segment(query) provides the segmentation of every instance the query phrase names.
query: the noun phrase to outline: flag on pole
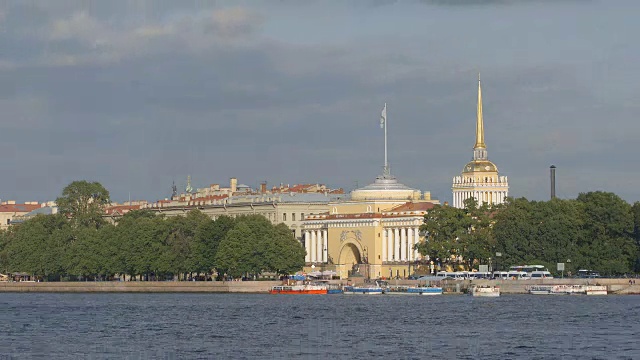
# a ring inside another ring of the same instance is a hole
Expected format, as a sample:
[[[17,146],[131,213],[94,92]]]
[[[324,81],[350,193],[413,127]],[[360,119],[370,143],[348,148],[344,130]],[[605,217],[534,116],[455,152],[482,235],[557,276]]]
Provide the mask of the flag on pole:
[[[380,123],[380,127],[383,128],[384,128],[386,121],[387,114],[386,113],[387,107],[385,102],[384,108],[382,109]]]

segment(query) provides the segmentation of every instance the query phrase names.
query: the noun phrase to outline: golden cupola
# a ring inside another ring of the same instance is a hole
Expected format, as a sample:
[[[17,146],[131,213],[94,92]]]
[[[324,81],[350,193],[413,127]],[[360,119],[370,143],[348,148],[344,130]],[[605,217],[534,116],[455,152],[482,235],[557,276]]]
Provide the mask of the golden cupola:
[[[479,172],[498,172],[497,166],[490,161],[488,159],[486,146],[484,138],[484,127],[482,103],[482,95],[480,75],[478,75],[478,97],[477,108],[476,131],[476,141],[473,150],[473,160],[464,166],[462,173]]]
[[[460,176],[453,177],[452,191],[453,195],[452,203],[454,207],[461,208],[465,206],[465,200],[471,198],[475,198],[478,204],[486,203],[491,204],[501,204],[508,195],[508,180],[506,176],[500,176],[496,165],[488,159],[487,150],[485,142],[482,95],[480,76],[478,74],[478,94],[475,143],[473,150],[473,159],[464,166]]]

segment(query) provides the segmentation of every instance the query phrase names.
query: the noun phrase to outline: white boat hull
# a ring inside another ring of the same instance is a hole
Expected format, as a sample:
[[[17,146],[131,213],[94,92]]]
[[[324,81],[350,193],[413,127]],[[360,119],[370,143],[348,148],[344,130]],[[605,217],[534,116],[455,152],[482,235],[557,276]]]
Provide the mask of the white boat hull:
[[[591,295],[607,295],[607,290],[606,286],[592,285],[537,285],[533,286],[530,286],[528,290],[529,294],[538,295],[578,295],[582,294]]]
[[[605,286],[600,286],[594,285],[596,286],[585,286],[585,289],[586,295],[606,295],[608,294],[607,287]]]
[[[436,287],[392,287],[385,290],[385,294],[394,295],[414,295],[423,296],[438,295],[442,295],[442,288]]]
[[[382,287],[360,287],[348,286],[344,288],[343,289],[343,293],[349,295],[379,295],[383,294],[383,290]]]
[[[471,292],[472,296],[477,297],[499,297],[500,295],[500,289],[497,287],[473,287],[472,289],[471,287]]]

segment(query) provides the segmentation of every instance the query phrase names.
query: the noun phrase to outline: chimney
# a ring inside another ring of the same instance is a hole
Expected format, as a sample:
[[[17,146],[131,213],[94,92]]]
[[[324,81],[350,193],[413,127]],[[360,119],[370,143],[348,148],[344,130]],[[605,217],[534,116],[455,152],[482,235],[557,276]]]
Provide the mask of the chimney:
[[[230,187],[231,193],[235,193],[237,190],[237,178],[234,177],[230,179]]]
[[[267,192],[267,182],[265,181],[260,184],[260,192],[263,194]]]
[[[550,168],[550,175],[551,195],[551,199],[557,198],[556,197],[556,190],[555,175],[556,167],[555,165],[551,165]]]

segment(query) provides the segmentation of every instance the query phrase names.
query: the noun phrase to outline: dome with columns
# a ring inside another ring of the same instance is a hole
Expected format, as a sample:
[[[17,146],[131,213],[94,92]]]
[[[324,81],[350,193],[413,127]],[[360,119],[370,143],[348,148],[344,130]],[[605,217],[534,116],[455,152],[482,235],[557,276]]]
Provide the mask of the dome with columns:
[[[460,175],[453,177],[452,188],[452,192],[453,198],[452,205],[457,208],[463,208],[465,200],[471,198],[475,198],[478,204],[487,203],[491,205],[503,203],[508,194],[509,187],[507,177],[499,175],[498,169],[496,165],[488,159],[487,147],[485,142],[484,125],[482,102],[482,95],[480,79],[478,77],[478,94],[476,128],[476,140],[473,149],[473,160],[467,163],[464,167]]]
[[[495,164],[488,160],[473,160],[465,165],[463,169],[462,174],[481,172],[493,172],[497,173],[498,169]]]
[[[420,199],[421,194],[420,190],[413,189],[398,182],[396,178],[392,176],[383,176],[385,175],[376,177],[375,182],[364,187],[351,191],[351,200],[409,200]]]

